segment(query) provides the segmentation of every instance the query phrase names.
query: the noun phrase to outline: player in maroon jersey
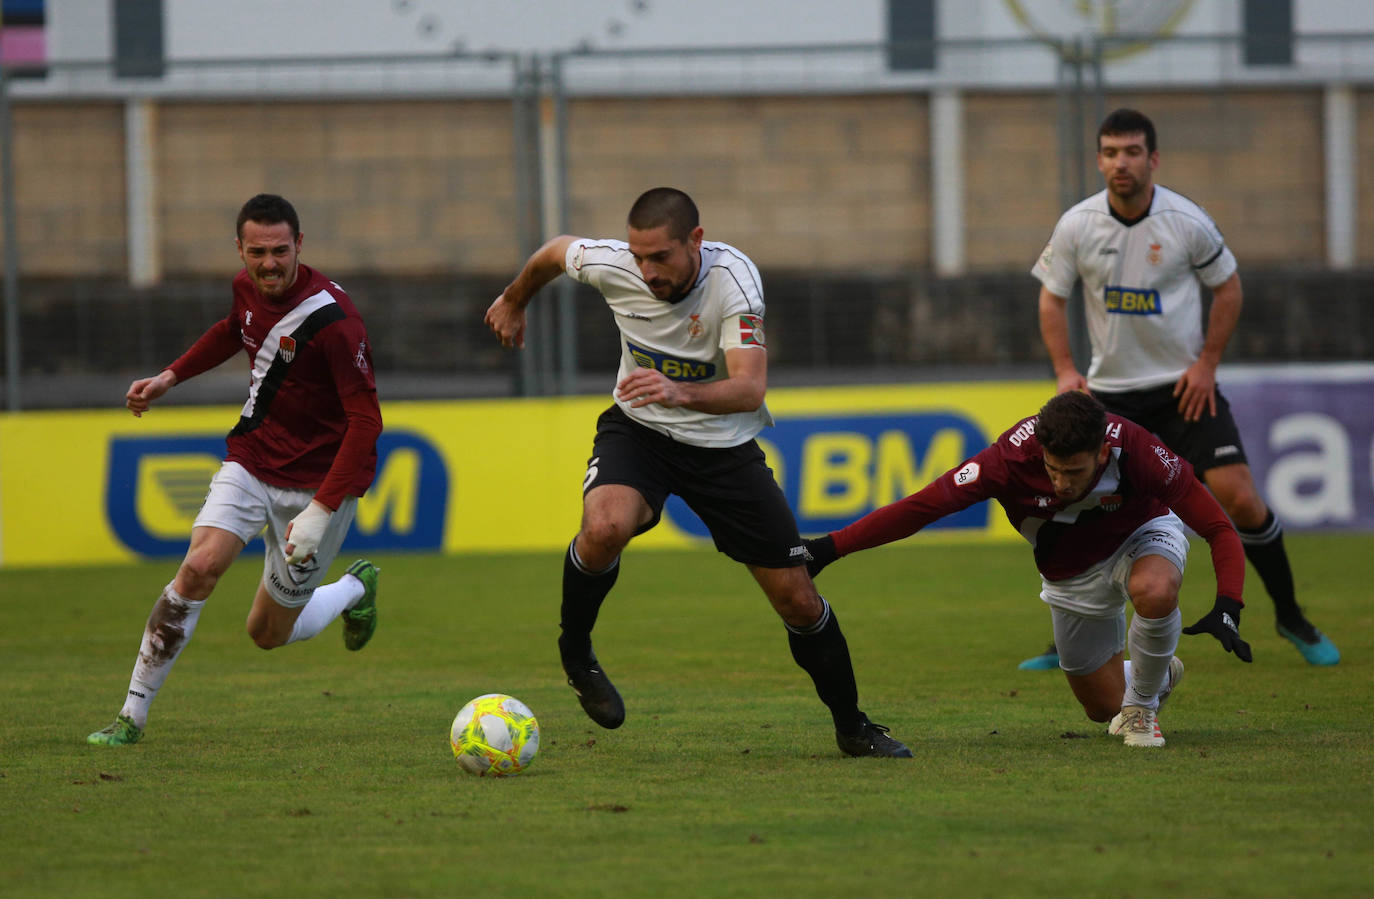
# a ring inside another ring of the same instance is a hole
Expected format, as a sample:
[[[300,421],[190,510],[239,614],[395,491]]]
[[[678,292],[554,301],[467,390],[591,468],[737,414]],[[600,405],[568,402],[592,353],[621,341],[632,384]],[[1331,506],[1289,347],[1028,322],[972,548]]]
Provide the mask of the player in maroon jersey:
[[[939,519],[987,499],[996,499],[1014,528],[1031,544],[1042,581],[1041,598],[1050,606],[1061,669],[1090,720],[1110,723],[1109,733],[1122,735],[1127,746],[1164,746],[1157,720],[1158,707],[1183,677],[1183,665],[1174,655],[1180,634],[1210,633],[1245,662],[1251,661],[1250,647],[1238,634],[1244,573],[1244,554],[1238,535],[1221,507],[1193,473],[1190,466],[1145,430],[1123,418],[1107,414],[1101,403],[1083,391],[1054,396],[1037,415],[1019,422],[992,445],[916,493],[873,512],[842,529],[806,542],[813,574],[839,557],[904,538]],[[1184,523],[1208,542],[1217,579],[1217,597],[1213,609],[1193,626],[1183,629],[1177,600],[1188,552]],[[1135,613],[1127,629],[1125,605],[1129,599]],[[1129,642],[1132,659],[1123,663],[1123,650]]]
[[[296,210],[279,195],[260,194],[247,201],[238,215],[236,244],[245,267],[234,280],[230,315],[210,328],[189,350],[158,375],[133,381],[125,405],[138,417],[173,386],[244,352],[252,364],[249,395],[239,420],[227,437],[227,454],[193,526],[190,547],[172,582],[164,588],[148,619],[125,703],[114,724],[87,737],[95,745],[126,745],[140,740],[152,701],[193,632],[202,607],[222,575],[252,538],[264,530],[267,549],[263,575],[246,622],[248,633],[263,650],[312,637],[342,615],[346,649],[359,650],[375,632],[378,569],[367,560],[356,560],[338,581],[320,586],[354,518],[357,500],[372,483],[376,465],[376,442],[382,427],[366,331],[356,308],[341,287],[299,261],[302,239]]]

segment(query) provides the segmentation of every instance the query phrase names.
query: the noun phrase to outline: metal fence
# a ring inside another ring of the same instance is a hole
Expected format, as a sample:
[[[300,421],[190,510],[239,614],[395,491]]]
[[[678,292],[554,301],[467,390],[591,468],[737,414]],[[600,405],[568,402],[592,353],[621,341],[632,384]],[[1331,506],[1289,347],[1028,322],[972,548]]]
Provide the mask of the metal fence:
[[[285,194],[301,209],[306,260],[345,285],[367,319],[385,399],[608,391],[616,359],[615,328],[593,294],[563,278],[534,304],[527,351],[503,352],[482,326],[482,312],[542,239],[563,232],[619,237],[628,205],[643,188],[671,182],[697,198],[709,237],[738,245],[760,265],[769,306],[770,366],[775,383],[1046,375],[1028,270],[1062,208],[1099,188],[1091,147],[1097,121],[1115,104],[1140,105],[1161,126],[1162,180],[1207,204],[1241,259],[1248,311],[1227,358],[1233,362],[1374,359],[1374,327],[1364,307],[1374,258],[1374,187],[1361,183],[1358,162],[1374,145],[1374,35],[1293,37],[1286,66],[1251,65],[1241,36],[1152,40],[1147,53],[1135,39],[873,45],[399,58],[171,62],[153,77],[125,77],[107,62],[53,64],[38,72],[0,70],[0,231],[3,248],[4,406],[8,409],[117,404],[129,379],[161,369],[226,311],[234,271],[232,220],[244,198],[263,190]],[[247,371],[232,363],[175,391],[181,403],[240,400]]]

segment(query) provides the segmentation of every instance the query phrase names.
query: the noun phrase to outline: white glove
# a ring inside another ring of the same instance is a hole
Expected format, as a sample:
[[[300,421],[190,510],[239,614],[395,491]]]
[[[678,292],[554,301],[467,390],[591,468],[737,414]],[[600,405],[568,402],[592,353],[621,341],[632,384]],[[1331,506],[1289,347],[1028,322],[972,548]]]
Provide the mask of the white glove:
[[[328,508],[313,501],[289,523],[287,531],[286,562],[292,565],[302,564],[313,556],[316,552],[332,513]]]

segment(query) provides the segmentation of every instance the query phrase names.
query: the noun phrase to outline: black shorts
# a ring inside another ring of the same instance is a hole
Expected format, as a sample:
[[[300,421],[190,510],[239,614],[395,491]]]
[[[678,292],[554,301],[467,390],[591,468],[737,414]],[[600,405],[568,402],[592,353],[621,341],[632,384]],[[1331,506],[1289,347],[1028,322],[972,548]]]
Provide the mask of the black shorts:
[[[1227,401],[1218,387],[1216,391],[1216,417],[1205,414],[1196,422],[1186,422],[1178,409],[1178,399],[1173,396],[1174,384],[1146,390],[1125,392],[1092,392],[1109,411],[1131,420],[1157,435],[1168,447],[1190,462],[1199,478],[1208,469],[1226,465],[1247,462],[1240,436]]]
[[[592,455],[583,484],[583,494],[606,483],[633,487],[643,496],[654,514],[650,522],[635,533],[643,533],[658,524],[668,495],[677,495],[700,517],[712,536],[717,549],[740,563],[769,568],[785,568],[804,564],[803,548],[794,515],[765,460],[764,454],[754,440],[729,448],[705,448],[682,443],[631,420],[618,406],[613,406],[599,416]]]

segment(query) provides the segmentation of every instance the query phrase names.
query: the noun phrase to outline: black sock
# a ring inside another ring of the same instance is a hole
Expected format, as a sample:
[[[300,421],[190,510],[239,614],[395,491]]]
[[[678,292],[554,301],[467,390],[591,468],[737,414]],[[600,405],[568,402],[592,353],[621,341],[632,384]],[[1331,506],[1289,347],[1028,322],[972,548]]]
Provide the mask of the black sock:
[[[806,628],[787,626],[789,643],[794,660],[812,677],[818,696],[831,712],[837,730],[847,733],[851,732],[859,726],[862,717],[857,705],[857,688],[851,660],[846,641],[835,616],[829,605],[823,601],[824,606],[821,618],[814,624]]]
[[[1296,626],[1304,620],[1296,601],[1294,584],[1290,566],[1284,545],[1282,529],[1271,510],[1262,525],[1256,530],[1238,529],[1246,557],[1257,572],[1273,602],[1277,621],[1287,627]]]
[[[574,540],[565,556],[562,586],[560,652],[566,668],[568,661],[580,662],[592,658],[591,632],[595,624],[601,604],[616,582],[620,566],[618,557],[605,571],[589,572],[581,564],[576,555]]]

